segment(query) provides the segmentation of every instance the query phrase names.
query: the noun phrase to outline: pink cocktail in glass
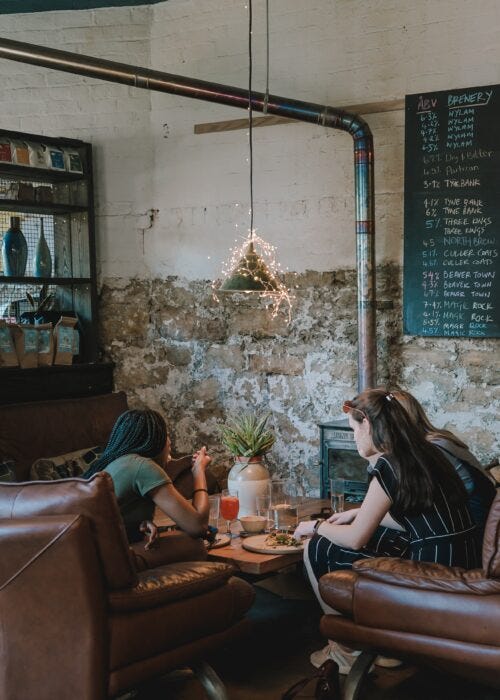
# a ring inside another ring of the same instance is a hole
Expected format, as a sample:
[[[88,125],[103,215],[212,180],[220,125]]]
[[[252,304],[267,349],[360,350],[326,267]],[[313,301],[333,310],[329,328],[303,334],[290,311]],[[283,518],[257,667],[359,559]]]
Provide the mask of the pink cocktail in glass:
[[[230,526],[231,521],[237,518],[239,510],[239,500],[237,492],[226,489],[222,491],[220,502],[220,512],[222,516],[226,521],[226,530],[227,534],[231,535]]]

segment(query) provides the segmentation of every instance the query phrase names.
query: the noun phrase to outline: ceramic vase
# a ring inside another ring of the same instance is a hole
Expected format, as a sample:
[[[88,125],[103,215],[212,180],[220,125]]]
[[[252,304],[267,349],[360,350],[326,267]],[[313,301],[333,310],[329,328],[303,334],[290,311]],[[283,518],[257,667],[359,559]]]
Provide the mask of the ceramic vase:
[[[20,217],[11,217],[10,223],[10,227],[5,233],[3,237],[2,250],[3,267],[5,276],[17,277],[24,276],[26,270],[27,256],[28,250],[26,240],[20,228]]]
[[[52,270],[52,260],[50,250],[44,235],[44,227],[43,218],[40,218],[40,235],[36,245],[34,258],[33,261],[33,275],[36,277],[40,277],[47,278],[51,276]]]
[[[235,462],[228,475],[228,489],[237,489],[240,504],[239,509],[239,516],[253,515],[256,514],[256,497],[270,492],[270,487],[271,481],[269,471],[262,461],[262,457],[253,457],[249,459],[242,457],[237,457]]]

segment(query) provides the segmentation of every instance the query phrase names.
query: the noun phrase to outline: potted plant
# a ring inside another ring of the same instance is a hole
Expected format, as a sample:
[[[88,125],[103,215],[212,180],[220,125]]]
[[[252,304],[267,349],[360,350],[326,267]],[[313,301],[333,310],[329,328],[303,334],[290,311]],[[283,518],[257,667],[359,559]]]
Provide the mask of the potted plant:
[[[256,513],[256,497],[269,492],[271,482],[269,472],[262,460],[263,456],[270,451],[275,441],[275,434],[267,425],[270,414],[245,413],[239,416],[233,416],[224,424],[219,427],[221,442],[235,458],[235,462],[228,475],[228,488],[237,490],[240,503],[239,515],[250,515]]]
[[[48,287],[45,283],[41,288],[38,297],[34,296],[28,292],[26,292],[26,298],[32,310],[21,314],[20,321],[25,324],[34,324],[38,319],[38,322],[46,322],[46,318],[51,314],[51,310],[55,301],[53,292],[49,294]],[[48,320],[52,321],[52,317]]]

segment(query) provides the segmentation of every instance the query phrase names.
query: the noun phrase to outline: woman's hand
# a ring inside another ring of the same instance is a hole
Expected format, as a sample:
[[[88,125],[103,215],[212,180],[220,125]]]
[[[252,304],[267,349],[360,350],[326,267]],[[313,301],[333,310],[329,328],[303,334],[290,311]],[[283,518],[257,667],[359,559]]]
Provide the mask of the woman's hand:
[[[211,457],[207,454],[205,445],[193,455],[193,461],[192,470],[194,476],[198,472],[204,473],[208,465],[211,461]]]
[[[328,523],[333,523],[337,525],[349,524],[353,522],[357,515],[360,509],[358,508],[354,508],[340,513],[336,513],[329,517],[327,520]]]
[[[144,533],[146,537],[146,542],[144,546],[145,550],[148,550],[158,545],[157,541],[159,536],[158,529],[154,522],[146,520],[142,521],[139,527],[140,532]]]
[[[310,521],[304,521],[300,522],[293,535],[296,540],[300,540],[304,538],[312,537],[317,520],[312,520]]]

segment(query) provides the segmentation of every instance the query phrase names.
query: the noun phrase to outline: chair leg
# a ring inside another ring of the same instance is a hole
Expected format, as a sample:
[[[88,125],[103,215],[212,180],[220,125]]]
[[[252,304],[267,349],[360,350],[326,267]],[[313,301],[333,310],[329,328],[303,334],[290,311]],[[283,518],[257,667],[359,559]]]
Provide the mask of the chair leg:
[[[345,681],[343,691],[343,696],[344,700],[358,700],[361,690],[362,683],[368,674],[376,657],[376,654],[371,652],[362,652],[353,665]]]
[[[208,700],[229,700],[224,684],[215,671],[208,663],[202,661],[192,667],[193,672],[204,688]]]

